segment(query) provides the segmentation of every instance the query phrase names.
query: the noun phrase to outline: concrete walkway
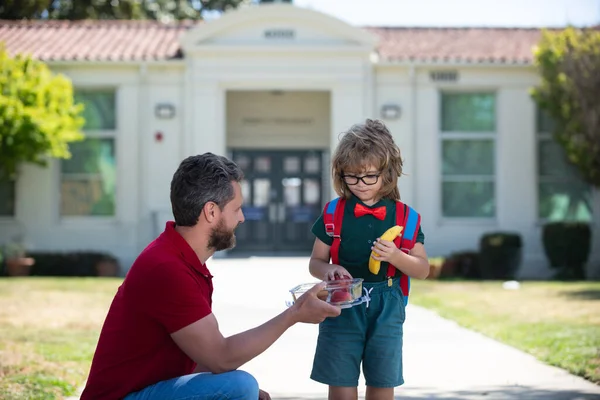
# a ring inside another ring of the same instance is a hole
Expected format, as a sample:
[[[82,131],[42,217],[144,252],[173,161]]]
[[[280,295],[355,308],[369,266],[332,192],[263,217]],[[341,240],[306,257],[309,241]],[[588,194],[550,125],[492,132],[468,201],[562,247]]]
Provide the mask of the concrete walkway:
[[[405,328],[404,353],[405,385],[395,390],[396,399],[415,400],[434,399],[457,400],[583,400],[600,399],[600,387],[557,368],[547,366],[529,355],[461,327],[417,306],[408,305]],[[289,289],[301,283],[317,281],[307,273],[308,260],[304,258],[229,258],[210,260],[208,264],[214,278],[215,290],[213,298],[213,308],[223,334],[227,336],[252,328],[265,322],[285,309],[285,300],[289,299]],[[289,330],[267,351],[241,368],[257,377],[262,388],[270,393],[273,399],[286,400],[327,400],[327,386],[309,380],[318,329],[317,325],[297,325]],[[361,375],[359,394],[364,398],[364,380]]]
[[[561,400],[600,399],[600,387],[557,368],[551,367],[537,361],[533,357],[459,326],[419,307],[408,305],[404,344],[405,385],[396,389],[396,399],[475,399],[498,400],[502,399]],[[304,282],[317,282],[307,272],[308,258],[229,258],[209,260],[209,267],[215,277],[214,310],[224,335],[229,335],[257,326],[284,310],[289,288]],[[257,377],[262,388],[270,393],[274,399],[327,399],[327,386],[309,380],[318,329],[316,325],[297,325],[284,334],[282,338],[263,354],[251,361],[242,368]],[[364,396],[364,386],[360,393]],[[362,377],[359,384],[364,385]]]

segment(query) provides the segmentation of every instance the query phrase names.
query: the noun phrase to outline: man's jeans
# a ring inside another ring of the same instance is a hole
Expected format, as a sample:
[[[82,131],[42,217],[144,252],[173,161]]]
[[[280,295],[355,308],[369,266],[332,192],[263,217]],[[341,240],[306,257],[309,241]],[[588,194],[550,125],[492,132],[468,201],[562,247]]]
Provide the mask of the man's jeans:
[[[169,380],[160,382],[134,393],[129,394],[124,400],[214,400],[218,399],[229,400],[258,400],[259,392],[259,387],[255,378],[247,372],[237,370],[220,374],[202,373],[192,374]]]

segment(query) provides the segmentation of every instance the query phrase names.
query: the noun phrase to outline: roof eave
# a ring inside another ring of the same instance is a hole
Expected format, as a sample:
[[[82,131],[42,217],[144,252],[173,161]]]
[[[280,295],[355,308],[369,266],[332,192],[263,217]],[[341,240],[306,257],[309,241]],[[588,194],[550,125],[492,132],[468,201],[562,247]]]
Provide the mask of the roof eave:
[[[138,66],[142,65],[155,66],[161,66],[184,67],[187,62],[183,59],[179,58],[177,59],[151,59],[129,60],[99,60],[57,59],[40,59],[42,61],[50,66]]]
[[[388,66],[437,67],[441,66],[446,67],[498,67],[521,68],[530,68],[534,67],[533,63],[528,60],[476,60],[454,59],[428,59],[424,58],[400,59],[393,59],[385,58],[374,61],[375,66]]]

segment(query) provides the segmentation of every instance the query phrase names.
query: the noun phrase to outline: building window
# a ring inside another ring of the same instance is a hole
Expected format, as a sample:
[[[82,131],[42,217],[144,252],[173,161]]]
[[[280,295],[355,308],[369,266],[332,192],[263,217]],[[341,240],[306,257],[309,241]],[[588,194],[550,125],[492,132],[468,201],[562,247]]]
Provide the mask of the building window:
[[[442,216],[450,218],[494,218],[496,212],[495,189],[495,161],[496,101],[494,93],[464,93],[449,92],[441,94],[441,135],[442,181]]]
[[[15,187],[16,185],[14,180],[10,180],[5,178],[6,179],[0,179],[0,217],[13,217],[15,214],[15,204],[16,194]]]
[[[592,187],[584,182],[576,168],[567,161],[563,148],[553,139],[552,135],[554,124],[547,114],[538,109],[537,119],[538,187],[538,216],[541,220],[550,221],[562,221],[566,220],[587,221],[592,220]]]
[[[84,116],[86,120],[84,128],[86,139],[80,142],[72,143],[70,147],[72,158],[61,161],[61,216],[115,216],[116,190],[116,159],[115,154],[116,132],[116,94],[114,90],[76,90],[75,99],[85,105]]]

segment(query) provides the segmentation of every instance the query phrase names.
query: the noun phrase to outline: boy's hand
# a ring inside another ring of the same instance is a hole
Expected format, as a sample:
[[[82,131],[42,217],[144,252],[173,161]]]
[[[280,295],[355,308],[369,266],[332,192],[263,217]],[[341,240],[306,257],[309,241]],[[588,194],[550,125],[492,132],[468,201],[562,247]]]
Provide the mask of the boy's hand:
[[[352,279],[352,277],[350,273],[343,267],[338,265],[332,264],[330,268],[325,275],[323,279],[323,280],[328,281],[347,278],[348,279]]]
[[[398,257],[398,253],[402,253],[402,251],[396,247],[396,246],[393,242],[382,240],[378,238],[371,249],[380,255],[377,257],[373,255],[372,257],[376,260],[389,262],[396,265],[395,261]]]

